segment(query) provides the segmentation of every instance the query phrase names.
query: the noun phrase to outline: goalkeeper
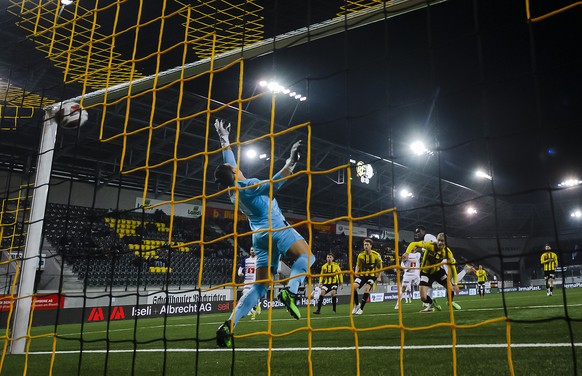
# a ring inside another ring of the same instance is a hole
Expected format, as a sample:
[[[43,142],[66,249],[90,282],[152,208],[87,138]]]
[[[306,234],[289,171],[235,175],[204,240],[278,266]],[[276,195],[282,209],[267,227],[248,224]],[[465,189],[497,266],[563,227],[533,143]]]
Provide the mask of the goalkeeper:
[[[425,308],[419,312],[432,312],[435,308],[440,311],[442,308],[435,299],[432,299],[428,294],[429,288],[436,282],[451,291],[451,304],[455,310],[461,309],[460,305],[452,300],[454,293],[459,293],[459,288],[457,285],[457,279],[456,262],[451,250],[446,245],[444,233],[439,233],[436,242],[422,242],[424,241],[411,242],[408,246],[406,252],[403,256],[404,261],[416,246],[425,249],[420,266],[421,268],[419,290],[421,299],[425,306]],[[448,270],[451,272],[450,283],[445,269],[440,266],[445,263],[449,266]]]
[[[280,258],[286,255],[296,259],[292,265],[288,286],[279,293],[278,298],[287,308],[292,317],[299,319],[301,315],[295,301],[299,286],[304,282],[305,275],[315,260],[305,239],[294,228],[285,228],[290,226],[283,216],[276,199],[270,197],[271,184],[274,192],[278,191],[285,181],[272,182],[268,180],[259,180],[255,178],[246,178],[237,166],[235,158],[229,143],[230,124],[225,127],[223,121],[217,119],[214,125],[218,134],[223,150],[224,163],[217,167],[214,174],[217,183],[224,187],[238,187],[228,191],[231,202],[235,203],[238,191],[238,206],[242,213],[248,217],[250,227],[253,232],[252,239],[257,258],[256,263],[256,280],[261,282],[253,284],[249,292],[242,297],[227,321],[217,329],[217,346],[222,347],[231,347],[231,332],[241,318],[248,314],[262,296],[266,294],[268,286],[269,273],[277,273]],[[292,174],[300,157],[301,140],[294,143],[290,151],[290,155],[282,169],[272,177],[272,180],[279,180]],[[269,261],[269,245],[272,240],[272,255]]]

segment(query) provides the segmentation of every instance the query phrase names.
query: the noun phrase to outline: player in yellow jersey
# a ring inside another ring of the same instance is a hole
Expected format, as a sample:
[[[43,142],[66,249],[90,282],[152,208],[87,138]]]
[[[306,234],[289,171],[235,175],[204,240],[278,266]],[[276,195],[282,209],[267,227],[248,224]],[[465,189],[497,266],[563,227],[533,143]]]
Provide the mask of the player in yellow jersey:
[[[544,278],[546,283],[547,295],[552,297],[553,293],[555,274],[555,270],[558,265],[558,258],[556,253],[552,251],[551,247],[548,242],[545,246],[545,251],[540,258],[540,262],[544,270]]]
[[[354,293],[354,307],[351,314],[361,315],[363,313],[364,307],[369,297],[369,292],[376,281],[380,281],[382,265],[382,259],[380,254],[372,249],[373,242],[372,239],[366,238],[363,243],[364,251],[359,254],[357,258],[355,270],[355,277],[353,289]],[[358,290],[363,286],[364,288],[364,293],[361,301],[359,301]]]
[[[425,249],[420,266],[421,268],[419,290],[421,299],[425,304],[425,308],[420,312],[432,312],[435,308],[442,311],[442,307],[437,303],[436,299],[432,299],[428,294],[429,288],[436,282],[451,291],[451,303],[454,309],[461,309],[460,305],[452,300],[454,293],[459,293],[459,288],[457,285],[457,279],[456,262],[451,250],[446,246],[445,233],[439,233],[437,237],[437,242],[421,242],[423,241],[412,242],[408,245],[404,259],[410,254],[415,247],[420,247]],[[452,284],[448,282],[447,271],[441,267],[445,263],[449,266],[448,269],[451,274],[451,279]]]
[[[485,293],[485,283],[487,280],[487,272],[484,270],[482,265],[479,265],[479,269],[478,269],[474,271],[476,276],[477,276],[477,286],[478,292],[481,297],[484,297]]]
[[[320,314],[321,307],[323,302],[324,296],[329,292],[332,298],[333,312],[336,312],[336,308],[337,300],[336,295],[338,287],[343,283],[343,276],[339,264],[333,262],[334,258],[331,253],[326,256],[326,263],[322,266],[319,279],[319,287],[321,288],[321,292],[319,296],[317,309],[313,314]],[[333,274],[338,273],[340,274]]]

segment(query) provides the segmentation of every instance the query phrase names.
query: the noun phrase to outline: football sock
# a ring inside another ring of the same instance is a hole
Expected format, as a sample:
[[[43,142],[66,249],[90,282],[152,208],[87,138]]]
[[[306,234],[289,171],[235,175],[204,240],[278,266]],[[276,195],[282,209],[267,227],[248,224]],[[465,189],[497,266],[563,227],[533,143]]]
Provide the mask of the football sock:
[[[288,284],[289,291],[293,294],[297,294],[299,287],[303,282],[306,275],[296,276],[303,273],[307,273],[309,268],[315,261],[314,255],[302,254],[297,259],[292,266],[290,274],[291,279]],[[309,265],[307,264],[309,259]]]
[[[240,300],[239,300],[235,309],[231,314],[229,320],[232,320],[234,328],[240,319],[246,315],[255,306],[257,301],[267,292],[267,288],[261,284],[255,284],[250,290],[247,294],[243,295]]]
[[[321,308],[323,300],[323,295],[320,295],[318,302],[317,310],[318,312]]]
[[[338,297],[334,296],[332,298],[333,311],[336,311],[336,308],[337,298]]]
[[[359,303],[359,295],[357,290],[354,290],[354,305],[358,305]]]
[[[369,293],[364,293],[361,304],[360,308],[363,310],[366,303],[370,295]]]
[[[424,303],[431,304],[432,304],[433,301],[431,297],[429,296],[427,296],[425,301],[424,302]]]

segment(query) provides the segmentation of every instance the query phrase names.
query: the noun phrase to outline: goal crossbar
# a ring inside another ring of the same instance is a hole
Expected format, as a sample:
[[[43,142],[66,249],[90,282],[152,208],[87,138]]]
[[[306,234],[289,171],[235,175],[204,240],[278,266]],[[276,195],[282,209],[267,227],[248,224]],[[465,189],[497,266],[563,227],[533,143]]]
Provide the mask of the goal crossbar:
[[[393,17],[441,3],[448,0],[400,0],[391,4],[383,3],[358,12],[351,13],[295,30],[242,47],[218,54],[213,57],[203,59],[129,82],[98,90],[65,101],[82,102],[85,107],[105,102],[105,97],[112,101],[128,95],[130,88],[132,95],[152,89],[156,82],[159,88],[182,77],[189,78],[209,70],[212,60],[214,60],[214,68],[219,69],[239,59],[248,59],[271,53],[276,50],[297,46],[315,40],[327,37]]]

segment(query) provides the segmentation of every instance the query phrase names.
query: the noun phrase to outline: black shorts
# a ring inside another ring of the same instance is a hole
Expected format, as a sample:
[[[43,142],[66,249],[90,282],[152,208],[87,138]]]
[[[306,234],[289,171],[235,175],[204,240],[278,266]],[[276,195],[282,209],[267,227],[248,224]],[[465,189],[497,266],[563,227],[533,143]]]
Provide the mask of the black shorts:
[[[367,284],[371,286],[372,287],[376,281],[377,277],[375,276],[364,276],[362,277],[357,277],[354,281],[354,283],[356,283],[361,287],[365,284]]]
[[[322,286],[322,293],[327,293],[333,290],[337,291],[338,287],[338,285],[336,284],[325,284],[323,285]]]
[[[429,274],[425,273],[421,270],[420,277],[420,286],[424,286],[431,287],[435,281],[446,288],[447,286],[447,274],[445,269],[441,268],[439,270],[433,273]]]
[[[484,287],[485,283],[484,281],[480,282],[477,282],[479,286]]]
[[[546,280],[551,279],[555,279],[555,270],[547,270],[549,271],[544,271],[544,279]]]

